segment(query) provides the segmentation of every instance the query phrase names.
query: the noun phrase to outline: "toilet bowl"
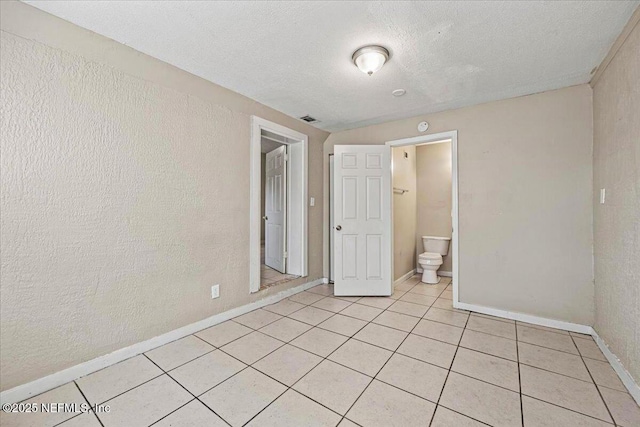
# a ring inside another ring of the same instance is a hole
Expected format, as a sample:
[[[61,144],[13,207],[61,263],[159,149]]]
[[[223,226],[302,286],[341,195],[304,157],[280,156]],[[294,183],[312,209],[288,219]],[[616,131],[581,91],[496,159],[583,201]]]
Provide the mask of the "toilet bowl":
[[[441,254],[429,252],[425,252],[419,255],[419,264],[423,271],[421,281],[425,283],[432,284],[438,283],[440,279],[437,275],[437,271],[443,263],[443,260]]]
[[[437,284],[441,278],[437,276],[437,271],[443,263],[443,257],[448,254],[450,238],[446,237],[432,236],[422,236],[423,248],[426,251],[419,255],[418,260],[419,265],[423,272],[421,281],[430,284]]]

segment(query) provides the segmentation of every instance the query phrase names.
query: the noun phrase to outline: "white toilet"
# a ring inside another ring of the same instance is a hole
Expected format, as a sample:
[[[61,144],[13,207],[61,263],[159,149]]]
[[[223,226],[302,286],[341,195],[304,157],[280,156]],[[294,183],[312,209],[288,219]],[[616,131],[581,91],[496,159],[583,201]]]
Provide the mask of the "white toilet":
[[[430,236],[422,236],[423,248],[426,251],[419,255],[419,264],[423,271],[423,273],[421,281],[429,284],[437,284],[440,279],[437,275],[437,271],[443,263],[443,259],[442,257],[447,255],[449,250],[450,238],[446,237]]]

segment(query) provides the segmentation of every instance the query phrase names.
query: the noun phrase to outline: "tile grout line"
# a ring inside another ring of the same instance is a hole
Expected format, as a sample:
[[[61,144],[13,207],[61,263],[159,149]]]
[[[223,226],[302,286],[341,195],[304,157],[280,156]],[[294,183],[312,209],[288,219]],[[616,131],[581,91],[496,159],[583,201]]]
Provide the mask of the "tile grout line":
[[[576,345],[574,337],[571,337],[573,343],[580,355],[580,358],[593,382],[595,388],[604,405],[606,410],[615,426],[618,425],[605,400],[596,382],[583,357],[578,346]]]
[[[149,427],[155,425],[164,419],[168,417],[181,409],[182,409],[189,404],[197,400],[195,397],[177,408],[159,419],[149,424]],[[207,407],[207,409],[209,409],[210,410],[211,409]]]
[[[396,348],[389,357],[379,369],[374,376],[371,377],[371,380],[354,401],[350,406],[345,413],[344,418],[348,414],[365,392],[370,386],[376,378],[378,374],[382,371],[387,364],[390,359],[396,354],[397,350],[401,347],[404,342],[419,323],[418,321],[413,327],[407,334]],[[365,327],[373,322],[378,316],[387,311],[388,307],[387,309],[383,309],[381,313],[380,313],[361,328],[358,332],[365,328]],[[339,349],[335,349],[328,357],[336,351]],[[435,408],[432,416],[432,420],[435,413]],[[343,345],[350,340],[348,339]],[[347,418],[350,422],[352,420]],[[367,343],[365,343],[371,345],[373,344]],[[406,332],[405,330],[401,332]],[[352,337],[351,339],[356,339]]]
[[[521,369],[519,357],[519,352],[518,329],[518,325],[516,321],[515,326],[516,347],[516,351],[517,365],[518,373],[519,393],[518,393],[520,405],[521,417],[521,421],[523,427],[524,425],[524,416],[523,405],[522,390]]]
[[[198,337],[194,335],[193,336],[203,341],[207,344],[212,346],[214,348],[213,349],[199,355],[195,357],[168,370],[164,370],[163,368],[159,368],[164,372],[167,372],[172,371],[203,357],[217,350],[217,348],[199,337]],[[143,355],[147,357],[147,359],[151,360],[154,364],[155,365],[159,367],[146,353],[142,353],[141,355]]]
[[[323,330],[325,329],[320,328],[316,325],[311,325],[312,327],[308,330],[289,341],[284,345],[290,345],[303,351],[309,352],[309,353],[321,358],[321,360],[316,364],[308,371],[297,380],[290,386],[286,385],[287,389],[280,395],[252,417],[245,425],[249,423],[270,406],[281,396],[285,393],[290,390],[303,396],[307,398],[330,411],[338,415],[341,419],[338,424],[345,418],[346,413],[343,415],[310,397],[293,388],[296,384],[323,362],[328,359],[329,356],[339,349],[343,345],[348,342],[350,338],[348,338],[334,350],[326,356],[321,356],[317,354],[301,348],[291,344],[292,341],[303,335],[316,328]],[[339,313],[332,313],[332,316],[317,324],[323,323]],[[261,371],[258,371],[264,374],[278,382],[282,383],[276,379]],[[345,368],[349,369],[361,374],[361,373],[351,368],[345,366]],[[350,303],[345,309],[353,304],[354,303]],[[306,305],[307,308],[312,305]],[[338,334],[339,335],[344,337],[344,335]],[[328,360],[331,362],[336,363],[330,360]],[[323,311],[328,311],[327,309]],[[295,318],[291,320],[296,320]],[[304,321],[300,323],[305,323]],[[332,332],[331,330],[327,332]],[[288,318],[288,316],[284,316]],[[267,355],[263,357],[267,357]],[[257,361],[253,363],[257,363]],[[325,296],[328,297],[330,296]],[[316,308],[318,307],[313,307]],[[283,346],[279,347],[280,348]],[[344,365],[339,365],[342,366]]]
[[[447,375],[444,382],[438,398],[438,402],[436,404],[436,409],[441,406],[464,417],[471,419],[484,425],[490,425],[485,422],[453,409],[440,404],[440,400],[446,386],[449,375],[452,371],[453,364],[457,355],[457,350],[461,347],[460,344],[464,335],[464,331],[467,330],[468,323],[471,318],[473,312],[467,311],[467,318],[464,325],[463,329],[463,333],[460,337],[456,346],[456,350],[453,357],[449,368],[447,371]],[[479,381],[494,386],[496,385],[470,376],[465,374],[463,374],[453,371],[455,373],[459,375]],[[436,417],[434,412],[434,416],[430,422],[429,425],[430,427],[433,422],[433,419]],[[513,392],[512,390],[499,386],[497,386],[506,390]],[[434,308],[432,305],[427,312]],[[468,350],[476,351],[477,350],[469,349]],[[459,314],[465,314],[464,312]],[[450,282],[449,286],[452,284]],[[466,348],[465,346],[461,348]],[[488,354],[486,355],[493,356]]]
[[[124,391],[117,394],[112,397],[109,397],[108,399],[96,404],[102,405],[126,393],[135,389],[156,379],[160,377],[166,373],[163,371],[160,374],[153,377]]]
[[[615,425],[611,423],[598,418],[591,415],[585,414],[576,410],[559,405],[555,403],[543,400],[537,397],[533,396],[523,393],[523,395],[531,399],[565,410],[600,422],[605,423],[609,425],[614,426]]]
[[[360,331],[366,327],[367,325],[372,323],[372,321],[385,311],[387,310],[382,308],[382,312],[371,320],[365,322],[367,323],[350,337],[347,337],[347,339],[335,349],[330,353],[326,356],[321,356],[291,344],[291,341],[295,340],[297,337],[291,340],[290,342],[286,343],[303,351],[306,351],[317,356],[322,358],[322,360],[301,377],[292,384],[289,388],[298,393],[326,408],[342,417],[342,419],[346,418],[346,415],[351,409],[374,380],[375,376],[371,377],[358,371],[354,369],[329,359],[328,358],[337,351],[351,339],[355,340],[354,336]],[[327,360],[330,362],[335,363],[345,368],[353,371],[359,374],[367,376],[371,379],[367,385],[360,394],[354,401],[352,405],[348,408],[344,415],[341,414],[310,397],[300,392],[293,388],[295,385],[305,377],[325,360]],[[323,330],[325,329],[319,327],[320,324],[334,317],[342,311],[349,307],[358,301],[355,301],[349,305],[339,312],[335,312],[328,318],[320,322],[316,325],[312,325],[312,328],[303,333],[298,336],[300,336],[310,331],[315,328]],[[277,398],[271,402],[257,414],[252,417],[253,420],[256,417],[276,400]],[[392,354],[383,365],[376,374],[377,375],[384,367],[388,361],[395,353],[393,350]],[[397,350],[404,341],[409,336],[409,332],[400,344],[396,349]],[[367,344],[372,345],[374,344],[367,343],[363,341],[359,341]],[[344,335],[335,333],[338,335],[345,337]],[[355,318],[355,319],[364,321],[363,319],[359,319]],[[328,332],[336,333],[332,331],[328,331]],[[377,308],[376,306],[371,308]],[[311,306],[310,304],[306,306]],[[296,320],[295,318],[291,320]],[[325,296],[328,298],[329,296]],[[388,349],[384,349],[388,351]],[[347,420],[351,421],[350,419]],[[407,331],[401,331],[406,332]],[[381,347],[375,346],[381,348]]]
[[[589,381],[571,376],[566,374],[553,371],[543,368],[527,363],[519,362],[519,365],[521,365],[536,369],[542,371],[561,376],[575,380],[583,382],[587,384],[596,384],[592,381]],[[499,356],[494,356],[497,357]],[[509,359],[504,359],[507,360]]]
[[[172,381],[176,383],[194,398],[187,402],[182,407],[194,400],[198,401],[222,420],[231,427],[231,425],[226,420],[221,417],[214,411],[210,408],[195,395],[189,390],[169,374],[169,372],[165,371],[158,365],[145,355],[145,356],[160,369],[163,370],[164,374],[168,376]],[[158,422],[163,418],[175,412],[181,408],[177,408],[151,424],[152,425]],[[243,369],[236,373],[236,374],[243,371]]]
[[[522,395],[540,402],[542,402],[567,411],[602,422],[609,423],[601,419],[588,414],[586,414],[577,410],[562,406],[550,401],[543,400],[537,397],[521,392]],[[548,370],[524,363],[518,363],[521,365],[527,366],[553,374],[558,375],[575,380],[581,381],[588,384],[592,384],[597,387],[593,378],[591,382],[573,377],[560,373]],[[581,357],[581,358],[584,363],[584,358]],[[530,343],[522,342],[526,344]]]
[[[433,320],[422,317],[413,316],[402,313],[391,311],[387,309],[381,309],[383,311],[377,315],[371,320],[366,320],[359,318],[347,315],[342,313],[342,311],[338,312],[331,312],[327,310],[321,309],[317,307],[312,307],[320,310],[327,311],[333,315],[326,319],[315,325],[304,322],[296,319],[290,318],[287,316],[283,316],[295,321],[299,322],[311,327],[310,329],[299,335],[309,332],[312,328],[317,328],[340,335],[349,339],[353,339],[368,344],[384,349],[386,348],[380,346],[363,341],[354,336],[370,323],[372,323],[375,325],[391,329],[404,333],[413,333],[414,326],[410,331],[400,329],[390,326],[383,324],[373,322],[376,319],[386,311],[388,311],[391,313],[403,315],[418,319],[417,325],[422,320],[428,321],[452,327],[464,330],[465,328],[459,326]],[[353,319],[365,322],[367,323],[355,333],[349,336],[332,330],[323,328],[321,325],[325,322],[338,315],[338,314]],[[457,345],[450,342],[444,341],[439,339],[426,336],[414,333],[414,335],[436,341],[446,344],[451,345]],[[275,338],[261,331],[261,329],[271,324],[276,322],[281,319],[275,321],[267,324],[259,329],[254,329],[246,325],[242,325],[252,329],[252,332],[260,332],[273,338]],[[295,347],[307,351],[309,351],[290,343],[294,340],[287,342],[287,343]],[[427,313],[433,306],[422,306],[427,308]],[[489,334],[485,334],[504,339],[510,339],[506,338]],[[375,308],[380,309],[375,307],[367,306],[365,307]],[[343,310],[347,309],[349,307],[345,307]],[[406,356],[411,358],[416,359],[410,356]],[[476,351],[478,350],[471,349],[470,350]],[[355,302],[350,305],[356,304]],[[478,330],[473,332],[479,332]],[[483,354],[491,355],[487,353]],[[499,355],[494,357],[500,357]],[[362,303],[358,305],[363,305]],[[508,358],[504,360],[509,360]],[[424,363],[429,363],[428,361]]]
[[[381,368],[377,371],[372,380],[362,392],[346,412],[347,413],[350,411],[364,393],[370,386],[391,359],[396,354],[402,355],[402,353],[397,353],[397,351],[411,334],[419,324],[420,322],[428,312],[431,308],[431,305],[425,313],[415,325],[411,329],[392,353],[390,357],[385,361]],[[435,417],[435,413],[438,405],[436,401],[432,416],[429,425],[433,422],[433,418]],[[381,314],[388,310],[389,306],[380,313]],[[425,400],[429,402],[429,400],[416,395],[416,396]],[[378,316],[368,323],[370,324],[374,321]],[[446,382],[446,377],[442,388],[443,389]],[[404,392],[408,392],[397,387],[395,387]],[[408,293],[413,288],[411,288],[406,292]],[[387,383],[379,380],[378,381],[382,382],[386,384]],[[445,290],[443,289],[439,295]],[[439,297],[436,297],[436,301],[437,299]],[[383,326],[385,325],[380,325]],[[407,331],[402,331],[405,332]],[[455,353],[454,356],[455,358]],[[414,393],[409,393],[412,394]]]
[[[247,367],[250,367],[256,370],[262,374],[283,385],[286,387],[285,391],[279,395],[266,406],[252,417],[250,420],[245,423],[245,425],[249,423],[272,404],[285,393],[289,390],[294,390],[292,391],[299,394],[307,398],[321,406],[343,418],[343,415],[330,408],[310,397],[294,389],[293,386],[303,378],[331,355],[333,352],[325,357],[316,354],[309,351],[296,346],[290,343],[300,336],[304,334],[319,326],[315,325],[310,325],[304,322],[294,319],[289,318],[291,317],[286,316],[282,316],[305,324],[311,326],[311,328],[287,342],[283,342],[284,344],[276,349],[270,352],[254,362],[250,365],[247,365]],[[316,364],[306,373],[300,378],[291,385],[292,386],[287,385],[265,373],[253,367],[253,364],[257,363],[261,360],[267,357],[276,351],[285,346],[285,345],[289,345],[295,348],[297,348],[303,351],[309,352],[309,353],[321,358],[320,362]],[[298,301],[293,301],[306,306],[289,314],[292,314],[298,311],[303,309],[303,308],[312,306],[311,304],[307,304],[296,302]],[[244,364],[246,363],[225,352],[221,347],[219,350],[233,358],[238,360]],[[319,323],[321,323],[333,317],[339,313],[331,312],[329,313],[333,314],[328,318]],[[339,347],[334,350],[335,351],[343,345],[348,341],[349,341],[350,337],[347,338]],[[258,332],[260,331],[245,325],[243,325],[253,330],[253,332]],[[275,322],[276,321],[263,325],[261,328],[265,327]],[[218,386],[218,384],[213,387],[203,393],[203,394]],[[319,300],[314,302],[315,303],[330,296],[325,296]],[[344,366],[346,368],[354,371],[359,373],[361,372],[356,371],[351,368]],[[321,310],[330,312],[328,310],[324,310],[317,307],[313,307]],[[345,335],[337,334],[343,337]],[[350,306],[354,303],[350,303],[349,306]],[[325,329],[319,328],[317,328],[323,330]],[[272,338],[276,339],[278,338],[272,337]],[[248,333],[244,336],[249,335]],[[331,330],[327,332],[332,332]],[[223,380],[220,384],[224,382]],[[320,294],[315,294],[318,295]],[[280,320],[282,319],[277,319]]]
[[[208,389],[198,396],[201,396],[215,388],[246,369],[251,368],[255,370],[261,374],[283,385],[285,388],[284,392],[279,395],[268,404],[243,425],[247,424],[256,417],[274,402],[290,389],[293,387],[286,384],[264,372],[254,367],[253,365],[264,359],[273,353],[277,351],[287,345],[290,345],[296,348],[298,348],[289,343],[298,337],[294,338],[288,342],[286,342],[276,339],[278,338],[270,337],[284,343],[277,348],[266,354],[262,357],[258,359],[251,364],[248,364],[219,348],[220,351],[247,366],[243,369],[232,375],[219,383]],[[322,404],[297,391],[298,390],[292,390],[297,393],[298,393],[331,411],[339,415],[338,413],[334,411]],[[312,370],[322,362],[322,360],[313,366],[309,372]],[[313,329],[313,327],[308,330],[297,336],[299,336]],[[253,330],[253,332],[259,332],[259,330]],[[218,416],[226,422],[222,417],[218,415]],[[251,333],[244,335],[245,337]],[[205,406],[209,406],[202,402]],[[299,349],[305,351],[309,352],[303,349]],[[316,355],[310,352],[308,353]],[[269,325],[268,323],[265,327]],[[317,355],[315,356],[322,357]]]
[[[76,387],[83,397],[87,403],[91,406],[91,404],[88,400],[84,393],[76,382],[75,379],[73,382]],[[101,426],[104,427],[104,424],[98,415],[98,414],[93,411],[89,411],[94,414],[94,416],[98,421]]]
[[[436,409],[440,405],[440,401],[444,392],[446,386],[456,357],[457,356],[457,352],[460,347],[458,343],[455,351],[448,370],[445,379],[444,383],[439,395],[438,400],[436,404]],[[469,315],[465,324],[465,328],[463,329],[463,335],[469,320],[470,316],[471,315]],[[433,416],[429,424],[429,427],[431,427],[433,420]],[[459,343],[462,339],[461,335]],[[435,412],[434,415],[435,417]]]
[[[91,404],[86,397],[78,385],[75,380],[72,382],[82,396],[86,403],[92,408]],[[72,420],[84,414],[85,413],[81,413],[73,416],[65,420],[55,424],[54,427],[60,426],[67,422]],[[101,426],[104,427],[104,425],[98,416],[91,410],[90,409],[89,413],[94,414],[95,417],[98,421]]]

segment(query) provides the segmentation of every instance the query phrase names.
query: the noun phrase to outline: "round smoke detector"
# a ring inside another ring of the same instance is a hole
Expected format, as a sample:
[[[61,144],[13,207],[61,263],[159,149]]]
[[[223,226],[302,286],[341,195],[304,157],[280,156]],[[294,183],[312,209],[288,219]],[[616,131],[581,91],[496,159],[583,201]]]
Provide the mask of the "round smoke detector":
[[[417,128],[419,132],[424,132],[428,130],[429,124],[425,121],[423,121],[418,124]]]
[[[400,97],[406,94],[406,90],[402,89],[397,89],[392,91],[392,95],[396,97]]]

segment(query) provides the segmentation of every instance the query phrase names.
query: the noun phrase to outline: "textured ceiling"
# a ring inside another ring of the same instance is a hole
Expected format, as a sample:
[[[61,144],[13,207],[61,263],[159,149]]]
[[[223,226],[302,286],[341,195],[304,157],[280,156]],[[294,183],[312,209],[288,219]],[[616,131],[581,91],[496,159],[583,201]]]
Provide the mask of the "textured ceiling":
[[[94,1],[26,1],[32,5],[249,97],[294,117],[309,114],[321,121],[314,126],[331,131],[343,130],[396,119],[528,94],[588,82],[593,68],[599,64],[640,1],[599,1],[455,2],[298,2]],[[353,51],[366,44],[381,44],[390,50],[392,58],[382,70],[370,77],[360,72],[350,60]],[[399,98],[392,97],[391,90],[405,88],[408,94]]]

